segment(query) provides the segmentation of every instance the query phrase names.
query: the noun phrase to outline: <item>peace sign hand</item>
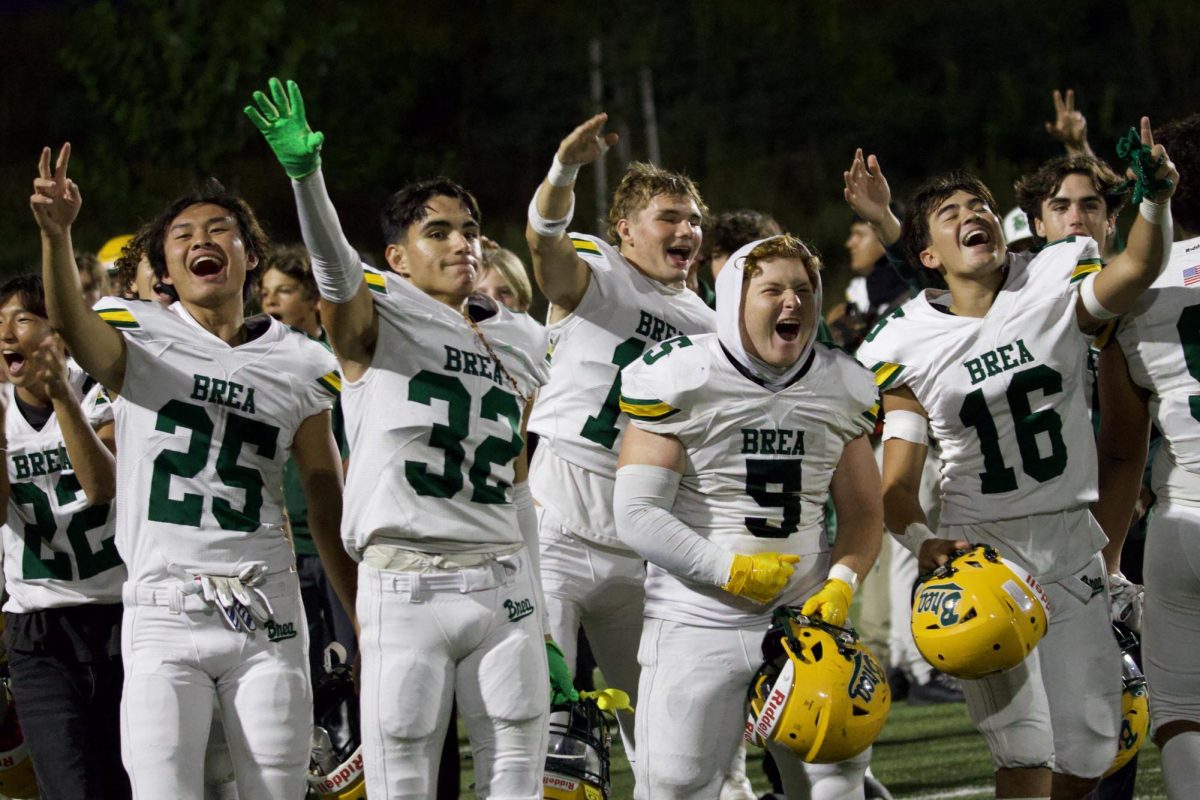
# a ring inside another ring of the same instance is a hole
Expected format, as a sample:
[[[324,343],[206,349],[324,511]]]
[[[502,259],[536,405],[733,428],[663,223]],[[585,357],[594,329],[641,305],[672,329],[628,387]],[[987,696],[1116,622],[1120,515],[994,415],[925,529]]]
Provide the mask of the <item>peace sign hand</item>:
[[[66,142],[61,149],[53,170],[50,164],[51,150],[48,146],[42,149],[38,165],[38,176],[34,181],[30,204],[35,219],[45,236],[60,237],[68,233],[81,208],[81,197],[78,186],[66,176],[72,147]]]

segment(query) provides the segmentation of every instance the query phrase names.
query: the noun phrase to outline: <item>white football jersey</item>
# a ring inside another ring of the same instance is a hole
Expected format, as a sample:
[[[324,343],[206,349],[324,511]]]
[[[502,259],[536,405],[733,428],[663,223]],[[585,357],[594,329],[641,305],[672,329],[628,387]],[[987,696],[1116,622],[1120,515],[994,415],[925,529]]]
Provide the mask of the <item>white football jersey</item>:
[[[429,553],[496,552],[522,543],[512,493],[514,460],[522,451],[521,420],[524,408],[519,395],[530,398],[547,377],[544,362],[530,357],[530,336],[509,311],[485,298],[472,298],[496,312],[478,324],[501,363],[497,363],[460,313],[429,296],[398,275],[364,268],[379,320],[379,333],[372,364],[360,380],[344,383],[343,408],[351,457],[345,497],[343,535],[347,548],[357,556],[371,543],[384,543]]]
[[[881,391],[909,386],[930,418],[930,432],[941,443],[941,525],[985,523],[1085,507],[1097,497],[1096,454],[1085,382],[1089,336],[1080,331],[1075,310],[1079,280],[1103,266],[1093,239],[1072,237],[1046,246],[1036,254],[1009,254],[1006,279],[987,314],[980,319],[949,314],[950,295],[948,291],[926,290],[877,323],[858,350],[857,359],[874,372]]]
[[[643,275],[610,245],[598,238],[572,233],[572,243],[591,271],[589,286],[573,313],[549,326],[550,381],[540,393],[528,426],[541,437],[531,470],[531,491],[539,504],[551,508],[566,525],[584,538],[623,548],[616,536],[611,507],[617,457],[626,420],[620,413],[621,370],[657,343],[684,334],[706,333],[715,330],[715,315],[696,294],[686,289],[672,289]]]
[[[1154,488],[1160,499],[1200,504],[1197,489],[1200,485],[1200,238],[1175,243],[1167,267],[1152,286],[1120,321],[1117,336],[1134,383],[1150,391],[1149,405],[1153,420],[1165,438],[1153,474]],[[1170,474],[1179,468],[1197,477],[1191,480],[1184,473]]]
[[[696,533],[736,553],[775,551],[811,556],[829,551],[822,523],[831,480],[848,442],[874,430],[879,405],[873,376],[842,351],[818,343],[807,367],[789,387],[774,393],[746,374],[726,355],[716,334],[679,337],[663,343],[623,370],[621,406],[635,426],[651,432],[677,437],[686,450],[686,464],[672,513]],[[646,571],[646,616],[705,626],[737,625],[768,621],[771,609],[713,587],[691,582],[650,563]],[[794,580],[780,597],[778,604],[799,604],[804,587]]]
[[[96,312],[126,337],[126,371],[119,402],[114,405],[117,429],[117,545],[135,584],[177,579],[179,571],[231,575],[250,563],[264,562],[272,573],[294,566],[292,547],[286,537],[282,475],[295,432],[306,419],[331,407],[341,384],[330,351],[302,333],[265,316],[246,320],[254,338],[234,348],[202,327],[178,302],[166,309],[151,301],[129,301],[108,297],[97,303]]]
[[[6,586],[9,595],[3,610],[19,613],[92,603],[119,603],[126,572],[115,545],[114,515],[110,504],[90,505],[70,462],[57,416],[53,413],[39,431],[26,420],[14,398],[15,388],[7,382],[0,387],[6,406],[7,466],[10,489],[7,522],[2,529]],[[112,420],[113,408],[99,386],[73,362],[68,361],[68,377],[93,428]]]

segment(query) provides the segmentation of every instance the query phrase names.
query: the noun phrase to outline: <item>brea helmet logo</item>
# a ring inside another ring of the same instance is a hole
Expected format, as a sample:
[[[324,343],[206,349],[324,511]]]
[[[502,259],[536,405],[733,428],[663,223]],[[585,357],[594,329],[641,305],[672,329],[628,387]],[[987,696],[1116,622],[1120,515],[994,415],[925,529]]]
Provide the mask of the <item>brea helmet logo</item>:
[[[873,657],[863,652],[856,652],[852,659],[853,668],[848,687],[848,696],[852,699],[860,699],[866,702],[871,701],[878,686],[886,680],[881,667]]]
[[[957,610],[957,605],[962,597],[962,587],[953,583],[948,583],[924,588],[918,597],[915,613],[933,613],[939,615],[939,621],[942,626],[954,625],[961,620]]]

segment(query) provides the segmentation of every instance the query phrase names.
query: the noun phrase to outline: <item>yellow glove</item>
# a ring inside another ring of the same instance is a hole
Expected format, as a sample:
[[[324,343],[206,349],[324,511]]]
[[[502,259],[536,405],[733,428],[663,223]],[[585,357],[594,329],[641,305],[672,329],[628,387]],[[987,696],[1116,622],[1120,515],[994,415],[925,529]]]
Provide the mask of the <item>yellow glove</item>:
[[[584,691],[579,693],[580,699],[594,699],[601,711],[623,711],[634,712],[628,693],[613,687],[601,690],[593,691]]]
[[[846,581],[836,578],[830,578],[824,584],[821,589],[806,600],[801,609],[801,614],[805,616],[818,617],[823,621],[835,626],[842,626],[847,618],[853,595],[853,589]]]
[[[735,595],[746,598],[761,604],[767,604],[778,596],[795,570],[793,565],[801,559],[799,555],[766,552],[749,555],[735,553],[731,564],[729,578],[721,588]]]

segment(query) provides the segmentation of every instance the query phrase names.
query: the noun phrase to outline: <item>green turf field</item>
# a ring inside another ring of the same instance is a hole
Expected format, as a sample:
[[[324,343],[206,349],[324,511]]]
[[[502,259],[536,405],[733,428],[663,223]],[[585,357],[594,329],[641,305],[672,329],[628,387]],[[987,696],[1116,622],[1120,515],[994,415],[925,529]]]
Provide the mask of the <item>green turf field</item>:
[[[875,746],[872,768],[874,773],[889,789],[897,800],[981,800],[992,797],[990,761],[982,739],[973,731],[963,704],[914,707],[900,701],[893,706],[887,725]],[[1141,750],[1135,796],[1136,800],[1161,800],[1165,798],[1157,748],[1150,744]],[[629,800],[632,796],[632,777],[614,728],[611,800]],[[760,769],[761,751],[751,747],[749,754],[748,772],[757,792],[764,793],[770,788]],[[464,787],[470,787],[470,755],[463,732],[460,744],[463,755]],[[475,797],[469,789],[462,794],[463,799]]]

